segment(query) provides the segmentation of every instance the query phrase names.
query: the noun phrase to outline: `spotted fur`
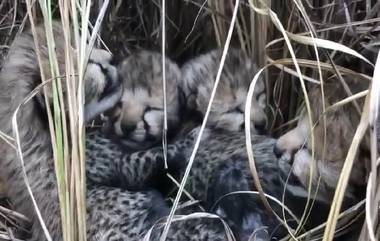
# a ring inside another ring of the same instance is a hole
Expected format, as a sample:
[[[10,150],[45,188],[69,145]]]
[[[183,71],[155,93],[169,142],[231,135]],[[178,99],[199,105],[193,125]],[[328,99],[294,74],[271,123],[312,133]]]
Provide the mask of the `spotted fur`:
[[[152,226],[169,214],[170,206],[166,204],[162,195],[155,190],[167,184],[162,182],[165,177],[163,151],[161,147],[154,147],[149,149],[137,151],[128,151],[116,142],[98,131],[87,134],[86,143],[86,174],[88,182],[88,190],[87,195],[88,203],[87,207],[88,213],[88,236],[92,241],[95,237],[98,240],[142,240],[151,227],[153,229],[150,240],[159,240],[163,226]],[[174,222],[168,235],[168,240],[181,240],[218,241],[226,240],[225,231],[220,220],[211,220],[204,218],[198,218],[182,221]],[[186,139],[168,146],[168,162],[169,170],[177,171],[179,165],[185,164],[184,155],[184,147],[194,144],[194,134],[198,133],[196,130],[188,135]]]
[[[141,191],[129,191],[122,188],[117,188],[102,186],[100,187],[90,188],[87,193],[87,207],[88,213],[87,218],[88,228],[87,233],[89,240],[102,240],[107,241],[118,240],[139,241],[143,239],[151,228],[153,229],[149,240],[158,241],[164,227],[157,223],[168,215],[170,210],[168,205],[165,202],[161,194],[153,190]],[[225,232],[222,224],[220,220],[212,220],[204,218],[199,218],[182,221],[173,222],[166,240],[175,241],[222,241],[226,240]]]
[[[255,232],[261,240],[271,240],[271,238],[281,238],[287,233],[281,226],[275,216],[266,210],[258,196],[246,193],[230,194],[234,192],[244,192],[256,190],[248,162],[245,136],[244,132],[234,132],[208,129],[207,134],[201,142],[185,188],[195,199],[200,200],[206,210],[217,214],[225,220],[231,227],[238,240],[247,240]],[[277,159],[273,152],[276,140],[266,136],[258,135],[252,135],[252,147],[254,154],[255,164],[264,192],[282,201],[284,191],[285,203],[299,218],[302,214],[307,198],[307,191],[304,187],[291,172],[291,165],[284,159]],[[316,199],[312,220],[307,224],[312,226],[321,223],[328,211],[328,206]],[[283,209],[277,204],[271,202],[272,207],[281,218]],[[184,152],[187,160],[189,159],[193,145],[185,147]]]
[[[255,196],[246,194],[228,195],[230,192],[255,190],[253,180],[248,166],[244,133],[235,128],[232,122],[225,122],[225,126],[212,125],[212,129],[207,130],[208,134],[204,137],[187,184],[186,190],[202,203],[207,211],[213,212],[224,218],[233,229],[239,240],[247,240],[253,233],[257,234],[256,238],[263,240],[270,240],[270,234],[279,224],[273,215],[267,212],[259,199]],[[162,186],[158,180],[162,179],[163,162],[162,149],[158,147],[127,153],[122,151],[123,147],[110,139],[106,139],[97,133],[89,133],[87,141],[88,152],[87,169],[87,177],[91,184],[90,191],[96,185],[103,185],[127,189],[130,206],[125,205],[120,213],[126,212],[131,208],[141,216],[141,222],[137,233],[125,233],[121,232],[115,236],[131,239],[146,231],[148,226],[156,221],[161,216],[150,216],[148,212],[159,213],[156,209],[164,210],[169,208],[163,204],[152,208],[140,209],[134,205],[134,199],[146,198],[140,202],[149,204],[151,200],[149,195],[142,193],[153,187]],[[254,135],[252,146],[254,150],[256,163],[265,192],[281,200],[284,189],[285,180],[291,169],[289,163],[277,159],[273,153],[275,140],[265,136]],[[194,137],[197,133],[197,128],[189,135],[168,146],[168,159],[171,170],[184,169],[194,144]],[[301,184],[295,179],[291,179],[285,191],[287,202],[301,213],[307,193]],[[221,86],[226,89],[226,96],[236,96],[244,95],[252,78],[246,78],[246,82],[239,82],[235,85],[234,79],[226,79]],[[191,235],[196,240],[203,240],[202,235],[211,232],[215,233],[209,238],[214,239],[224,236],[224,231],[217,225],[213,224],[204,229],[199,228],[198,232]],[[171,230],[178,233],[168,235],[175,240],[187,240],[185,233],[190,232],[191,228],[179,225]],[[259,81],[253,112],[257,114],[264,109],[263,105],[256,110],[259,100],[264,101],[263,83]],[[244,61],[244,56],[241,61],[238,52],[232,54],[227,63],[233,66],[240,66]],[[205,96],[199,94],[188,97],[203,106],[207,104]],[[135,227],[134,217],[125,217],[124,222],[128,227]],[[128,97],[134,101],[136,106],[143,104],[145,99]],[[229,77],[238,74],[227,68],[224,74]],[[150,85],[161,84],[158,80],[150,77]],[[221,106],[225,96],[220,94],[217,100]],[[283,230],[272,235],[278,238],[285,234]],[[281,214],[281,208],[272,203],[277,213]],[[216,107],[215,116],[223,116],[225,112],[219,112]],[[140,86],[139,92],[147,91],[148,86]],[[125,85],[125,90],[134,88],[135,84]],[[124,69],[134,68],[132,63],[131,67],[125,64]],[[131,81],[137,81],[141,78],[135,76]],[[201,72],[192,69],[195,75]],[[244,100],[240,100],[241,106],[245,104]],[[161,91],[155,95],[163,96]],[[217,63],[215,58],[214,62],[214,69]],[[212,78],[205,80],[214,82]],[[208,223],[203,220],[200,224]],[[227,101],[226,107],[231,104]],[[156,200],[161,200],[157,195]],[[112,201],[107,203],[112,206]],[[150,219],[144,217],[155,217]],[[209,59],[214,55],[210,54]]]
[[[87,134],[86,139],[86,173],[87,179],[92,185],[105,185],[115,187],[121,187],[130,190],[141,190],[154,187],[158,188],[164,186],[161,182],[165,177],[165,164],[162,147],[155,147],[143,150],[135,151],[131,151],[127,149],[122,145],[105,135],[99,131],[95,131]],[[170,145],[167,151],[168,155],[167,157],[169,170],[177,171],[184,162],[183,147],[185,142],[179,142],[178,145]],[[188,139],[186,143],[191,142]]]
[[[89,132],[86,137],[86,174],[88,182],[88,199],[94,196],[107,200],[105,205],[109,208],[99,214],[96,207],[92,208],[88,207],[89,220],[94,218],[94,212],[101,216],[97,221],[88,220],[89,224],[94,224],[94,228],[90,227],[89,237],[101,236],[101,240],[139,240],[157,220],[169,214],[169,207],[163,200],[163,196],[156,191],[166,192],[167,187],[171,184],[165,174],[170,171],[172,175],[183,169],[186,162],[184,159],[185,147],[192,146],[194,142],[194,134],[196,130],[187,134],[185,139],[168,146],[168,170],[164,169],[163,151],[161,147],[152,147],[161,137],[163,122],[163,102],[161,63],[161,55],[157,53],[142,51],[127,58],[119,67],[119,74],[123,81],[124,93],[119,105],[112,112],[108,113],[109,121],[105,134],[98,131]],[[226,240],[224,229],[220,221],[212,221],[201,217],[201,219],[187,220],[174,223],[168,236],[168,240]],[[168,122],[170,129],[179,123],[180,94],[178,87],[180,72],[177,66],[167,59]],[[155,228],[152,233],[152,240],[158,240],[162,228]],[[97,229],[99,221],[107,225],[100,225],[106,234],[102,235]],[[130,129],[128,125],[136,125]]]
[[[252,59],[247,56],[240,50],[231,48],[228,52],[227,56],[208,121],[210,127],[219,129],[235,131],[244,129],[244,112],[247,94],[249,86],[253,78],[257,71],[257,68]],[[209,102],[219,66],[222,54],[222,50],[214,50],[190,60],[181,68],[183,77],[182,88],[186,96],[188,108],[199,112],[204,116]],[[265,85],[263,79],[259,78],[255,88],[252,101],[251,114],[252,128],[257,132],[265,130],[266,124],[266,116],[265,112],[266,104],[266,100]]]
[[[106,241],[119,240],[138,241],[143,240],[149,230],[153,228],[151,235],[149,240],[158,241],[163,230],[162,226],[157,225],[158,222],[168,215],[170,210],[168,205],[164,201],[162,195],[157,192],[152,190],[142,191],[130,191],[120,188],[104,187],[91,188],[87,194],[88,201],[87,206],[88,213],[87,218],[87,223],[91,224],[88,228],[87,233],[90,240],[102,240]],[[202,218],[173,222],[169,231],[167,240],[174,241],[222,241],[226,240],[226,235],[220,220],[211,220]]]
[[[225,218],[234,229],[240,240],[246,240],[254,230],[269,226],[269,232],[278,224],[273,216],[265,212],[257,199],[245,196],[237,198],[235,208],[230,208],[228,198],[223,200],[215,207],[211,206],[223,195],[233,191],[252,190],[253,184],[247,163],[247,159],[244,147],[244,134],[239,131],[242,127],[243,117],[242,111],[229,113],[229,111],[221,108],[244,108],[246,92],[256,70],[252,62],[238,50],[231,50],[226,65],[215,105],[213,111],[212,127],[218,131],[211,131],[216,135],[211,138],[206,136],[193,167],[187,187],[187,190],[203,203],[209,211],[215,212]],[[132,154],[135,158],[127,157],[120,157],[120,153],[109,158],[103,156],[104,163],[108,163],[108,160],[116,160],[116,164],[110,164],[118,168],[106,172],[102,168],[86,175],[91,179],[91,175],[101,173],[100,180],[109,179],[108,183],[120,183],[125,187],[139,187],[147,175],[135,174],[140,172],[147,173],[163,165],[161,159],[161,164],[155,163],[156,157],[152,157],[152,148]],[[216,73],[209,73],[205,71],[216,70],[221,52],[216,51],[189,62],[183,68],[185,83],[183,87],[188,98],[187,104],[192,108],[191,97],[197,106],[204,108],[207,104],[208,99]],[[286,174],[291,171],[289,165],[284,165],[283,169],[279,168],[277,160],[273,153],[274,140],[263,136],[255,136],[254,141],[255,148],[259,161],[259,169],[260,175],[264,180],[264,190],[280,199],[282,192],[281,184],[285,181],[285,177],[280,175],[283,170]],[[259,120],[256,124],[266,120],[264,111],[265,105],[264,81],[260,80],[256,88],[255,97],[253,101],[253,120]],[[168,146],[170,160],[174,156],[170,153],[174,150],[179,150],[186,158],[174,158],[171,163],[188,160],[194,142],[186,137]],[[307,194],[302,187],[294,186],[289,193],[296,192],[303,197]],[[99,149],[104,154],[94,154],[100,156],[105,154],[100,146],[108,146],[103,143],[95,141],[101,145],[90,149]],[[135,101],[136,106],[144,103],[143,99],[129,97]],[[158,80],[151,77],[150,81],[156,81],[149,85],[162,84]],[[235,116],[242,119],[238,123],[239,127],[235,128]],[[186,78],[186,73],[192,75],[197,77],[190,80]],[[190,86],[194,86],[197,90],[189,95]],[[97,161],[93,163],[99,168],[102,161]],[[176,164],[184,170],[185,163],[181,164]],[[126,64],[125,69],[131,69],[134,65],[130,68]],[[135,81],[139,80],[138,76],[134,77]],[[119,160],[126,165],[121,166]],[[133,89],[133,84],[127,86]],[[134,184],[133,180],[140,180]],[[265,234],[262,239],[267,240]],[[235,176],[236,171],[241,173]],[[219,124],[214,122],[222,120]],[[148,86],[143,86],[141,91]],[[235,81],[234,76],[238,76]],[[144,159],[147,155],[148,160]]]
[[[205,201],[206,206],[226,219],[241,240],[245,240],[256,230],[267,226],[269,232],[273,231],[276,222],[274,218],[271,214],[266,212],[258,198],[256,197],[241,195],[227,197],[214,207],[215,202],[224,195],[236,191],[247,191],[254,190],[254,185],[248,164],[245,143],[245,138],[244,133],[240,132],[228,133],[215,131],[208,135],[210,137],[203,141],[197,155],[189,180],[186,190],[193,194],[197,199]],[[255,163],[265,192],[279,198],[283,191],[284,175],[281,171],[289,171],[289,166],[285,166],[281,169],[272,151],[275,140],[264,136],[254,136],[252,146],[255,156]]]

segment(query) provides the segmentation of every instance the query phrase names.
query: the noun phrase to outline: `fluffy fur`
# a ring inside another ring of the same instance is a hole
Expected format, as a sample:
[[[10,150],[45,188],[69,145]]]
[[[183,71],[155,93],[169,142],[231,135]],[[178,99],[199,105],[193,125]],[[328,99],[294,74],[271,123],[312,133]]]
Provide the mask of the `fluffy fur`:
[[[257,68],[252,59],[247,56],[240,50],[231,48],[228,53],[217,90],[208,121],[210,127],[219,129],[235,131],[244,129],[244,112],[247,94],[249,86],[253,78],[257,71]],[[219,66],[220,61],[222,54],[222,50],[214,50],[190,60],[181,68],[183,77],[182,88],[186,96],[187,104],[190,109],[198,111],[203,115],[205,114]],[[255,88],[252,100],[251,118],[252,124],[252,129],[257,133],[266,129],[266,116],[265,112],[266,104],[266,98],[265,87],[263,79],[259,79]]]
[[[118,67],[119,74],[124,86],[124,92],[120,103],[113,111],[110,115],[109,130],[121,138],[124,144],[131,148],[143,149],[161,140],[164,121],[164,100],[162,74],[162,56],[160,53],[145,51],[141,51],[133,54],[125,59]],[[171,132],[177,128],[180,122],[180,112],[183,107],[180,100],[181,94],[178,89],[181,73],[177,65],[166,57],[166,83],[167,115],[168,127]]]

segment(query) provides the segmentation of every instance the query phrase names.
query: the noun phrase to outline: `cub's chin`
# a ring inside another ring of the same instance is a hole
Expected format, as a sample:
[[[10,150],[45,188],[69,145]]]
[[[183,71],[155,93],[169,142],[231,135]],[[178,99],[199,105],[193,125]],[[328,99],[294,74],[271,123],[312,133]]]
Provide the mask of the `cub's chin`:
[[[105,135],[114,140],[118,143],[123,147],[127,149],[127,151],[137,151],[147,149],[153,146],[157,146],[161,140],[161,135],[155,136],[145,131],[134,131],[127,134],[115,132],[114,122],[108,120],[104,120],[101,130]]]

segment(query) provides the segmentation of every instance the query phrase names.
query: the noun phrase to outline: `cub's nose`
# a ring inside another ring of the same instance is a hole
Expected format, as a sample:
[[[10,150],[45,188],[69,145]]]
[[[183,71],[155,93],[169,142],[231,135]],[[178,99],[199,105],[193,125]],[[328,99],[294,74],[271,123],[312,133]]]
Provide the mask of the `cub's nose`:
[[[254,124],[255,128],[258,132],[260,134],[265,134],[266,132],[266,122],[265,120],[263,121],[257,122]]]
[[[122,125],[121,128],[124,135],[127,136],[132,132],[135,130],[136,130],[137,126],[136,124],[133,124],[129,125]]]
[[[285,150],[280,148],[277,144],[276,142],[276,146],[275,144],[273,151],[276,157],[279,158],[282,156],[285,151]]]

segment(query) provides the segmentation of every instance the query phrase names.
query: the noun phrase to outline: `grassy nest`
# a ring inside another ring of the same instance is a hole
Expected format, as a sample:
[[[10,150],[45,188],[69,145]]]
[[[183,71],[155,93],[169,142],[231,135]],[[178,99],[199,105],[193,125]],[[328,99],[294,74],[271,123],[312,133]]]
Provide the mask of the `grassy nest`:
[[[318,63],[325,63],[329,67],[322,69],[322,79],[341,78],[339,70],[354,76],[364,76],[368,79],[372,79],[374,68],[356,56],[348,53],[348,49],[353,50],[375,64],[380,44],[380,2],[373,0],[358,0],[354,1],[334,0],[330,1],[320,0],[299,1],[295,0],[272,1],[268,0],[242,0],[238,14],[231,45],[242,49],[255,58],[259,67],[267,66],[266,76],[270,110],[270,135],[279,136],[294,126],[304,99],[298,74],[291,56],[295,56],[302,72],[307,77],[305,82],[307,89],[319,81]],[[193,56],[224,45],[233,12],[234,0],[221,1],[213,0],[168,0],[166,8],[166,54],[180,64]],[[136,49],[160,50],[162,45],[161,16],[162,11],[161,0],[138,0],[132,1],[112,0],[109,4],[99,32],[102,41],[97,41],[97,45],[106,45],[119,61]],[[25,1],[2,0],[0,4],[0,69],[14,37],[28,24]],[[22,232],[29,226],[27,219],[20,214],[11,211],[12,207],[2,195],[2,185],[0,181],[0,240],[11,240],[15,233]],[[90,17],[94,23],[104,1],[100,0],[92,4]],[[374,188],[369,191],[376,201],[371,207],[373,212],[378,213],[379,190]],[[319,39],[332,41],[328,43],[319,42],[317,59],[311,36]],[[365,224],[361,233],[362,240],[369,240]],[[59,17],[59,4],[55,4],[53,13],[54,17]],[[291,50],[284,39],[285,35],[291,40]],[[41,18],[41,14],[37,11],[33,13],[37,21]],[[380,187],[380,180],[377,176],[377,187]],[[380,227],[374,230],[379,235]],[[347,49],[341,47],[346,45]]]

